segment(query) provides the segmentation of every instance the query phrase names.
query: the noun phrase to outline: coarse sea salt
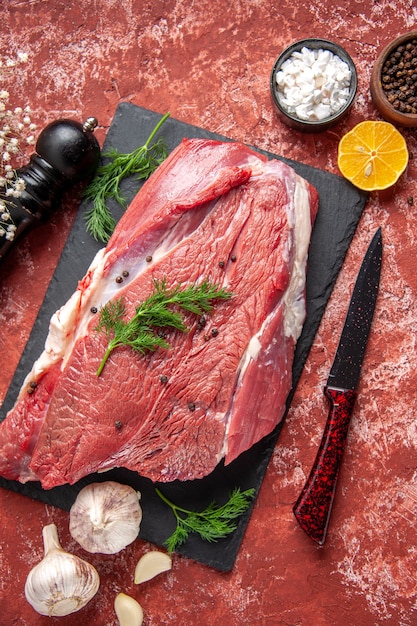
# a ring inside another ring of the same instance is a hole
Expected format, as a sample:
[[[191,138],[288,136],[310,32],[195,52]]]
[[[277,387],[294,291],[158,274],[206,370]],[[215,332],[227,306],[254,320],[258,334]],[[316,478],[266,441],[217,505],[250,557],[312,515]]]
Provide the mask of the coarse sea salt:
[[[310,49],[304,46],[300,51],[296,51],[284,62],[276,73],[277,96],[280,104],[287,112],[304,121],[321,121],[336,114],[345,104],[349,97],[352,74],[348,64],[329,50],[323,49]]]

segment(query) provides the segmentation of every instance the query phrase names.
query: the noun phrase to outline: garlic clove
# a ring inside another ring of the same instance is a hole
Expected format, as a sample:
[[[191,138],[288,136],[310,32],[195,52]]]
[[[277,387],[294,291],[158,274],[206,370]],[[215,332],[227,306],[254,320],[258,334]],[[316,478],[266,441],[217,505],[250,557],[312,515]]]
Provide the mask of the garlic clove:
[[[56,524],[49,524],[42,529],[45,555],[43,559],[30,571],[25,584],[25,595],[27,600],[36,611],[42,615],[53,616],[64,616],[76,612],[85,606],[97,592],[100,584],[99,576],[95,568],[90,564],[77,556],[64,551],[59,542]]]
[[[142,606],[133,598],[123,593],[119,593],[115,598],[114,607],[119,622],[119,626],[142,626],[144,616]]]
[[[156,551],[150,551],[144,554],[139,560],[136,566],[135,570],[134,581],[136,585],[150,580],[156,576],[172,568],[172,558],[166,553],[154,550]]]
[[[69,527],[71,535],[85,550],[92,553],[115,554],[134,541],[138,535],[142,518],[142,510],[139,503],[141,494],[129,486],[112,481],[89,484],[80,491],[70,510],[70,520]]]

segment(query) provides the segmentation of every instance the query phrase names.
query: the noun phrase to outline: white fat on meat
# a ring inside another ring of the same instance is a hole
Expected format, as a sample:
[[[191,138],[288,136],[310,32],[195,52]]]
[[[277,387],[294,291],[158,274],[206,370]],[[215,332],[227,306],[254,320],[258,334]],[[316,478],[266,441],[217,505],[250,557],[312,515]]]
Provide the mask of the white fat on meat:
[[[284,332],[285,336],[293,339],[294,345],[301,334],[306,315],[305,285],[306,281],[306,270],[310,240],[312,232],[311,211],[308,183],[294,174],[293,176],[284,176],[287,192],[288,202],[285,208],[289,224],[293,229],[294,236],[292,244],[295,248],[293,266],[289,283],[282,301],[283,310]],[[259,331],[251,337],[237,369],[237,378],[234,397],[242,385],[245,375],[250,363],[257,360],[262,349],[261,337],[277,313],[273,310],[265,319]],[[227,454],[228,446],[228,437],[230,430],[231,405],[225,417],[226,429],[223,447],[218,456],[219,461]],[[289,262],[291,241],[288,241],[286,247],[286,255]],[[274,364],[265,362],[265,366]]]
[[[37,382],[45,372],[58,362],[62,361],[62,369],[77,339],[87,334],[87,325],[91,318],[90,307],[91,294],[96,294],[96,286],[101,279],[105,262],[104,247],[95,256],[86,274],[90,279],[89,284],[82,288],[78,287],[66,303],[55,312],[50,319],[48,333],[43,351],[39,357],[34,363],[31,370],[25,378],[18,397],[17,402],[24,396],[31,382]]]
[[[284,297],[284,328],[286,336],[292,336],[296,342],[302,331],[306,313],[305,291],[306,271],[308,252],[312,231],[309,192],[305,181],[299,179],[292,194],[288,188],[290,202],[287,206],[287,214],[289,219],[294,225],[295,260],[289,286]],[[287,188],[292,183],[287,178]]]
[[[305,287],[308,252],[312,230],[309,193],[307,184],[303,179],[287,176],[285,180],[289,201],[286,207],[288,221],[294,230],[295,259],[289,285],[283,298],[284,316],[284,330],[285,336],[293,338],[295,343],[301,334],[306,314]],[[242,357],[239,369],[239,377],[237,385],[239,385],[251,360],[256,360],[261,348],[260,338],[276,312],[272,311],[265,319],[260,329],[251,339],[245,352]]]

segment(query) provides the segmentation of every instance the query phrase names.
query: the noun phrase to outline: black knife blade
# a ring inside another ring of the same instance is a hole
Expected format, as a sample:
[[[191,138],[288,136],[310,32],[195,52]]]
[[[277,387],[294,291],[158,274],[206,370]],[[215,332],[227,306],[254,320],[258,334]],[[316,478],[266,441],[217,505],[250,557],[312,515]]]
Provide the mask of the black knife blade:
[[[344,325],[336,353],[324,391],[330,403],[330,408],[323,435],[316,458],[307,480],[293,508],[294,515],[301,527],[311,539],[320,545],[324,544],[326,536],[339,473],[351,417],[356,397],[356,391],[371,327],[378,293],[382,260],[382,233],[380,227],[372,239],[361,266],[353,291]]]

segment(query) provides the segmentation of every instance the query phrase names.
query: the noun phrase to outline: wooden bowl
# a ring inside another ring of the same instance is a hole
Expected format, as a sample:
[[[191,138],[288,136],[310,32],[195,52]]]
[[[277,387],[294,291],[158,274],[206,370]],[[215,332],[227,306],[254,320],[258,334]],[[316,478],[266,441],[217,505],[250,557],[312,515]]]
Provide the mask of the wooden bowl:
[[[417,31],[412,31],[400,36],[389,43],[381,52],[374,65],[371,76],[370,89],[373,102],[378,111],[385,120],[395,125],[405,127],[417,127],[417,114],[403,112],[391,104],[388,98],[386,90],[383,87],[383,71],[385,63],[390,56],[394,52],[401,46],[411,43],[414,38],[417,42]]]

